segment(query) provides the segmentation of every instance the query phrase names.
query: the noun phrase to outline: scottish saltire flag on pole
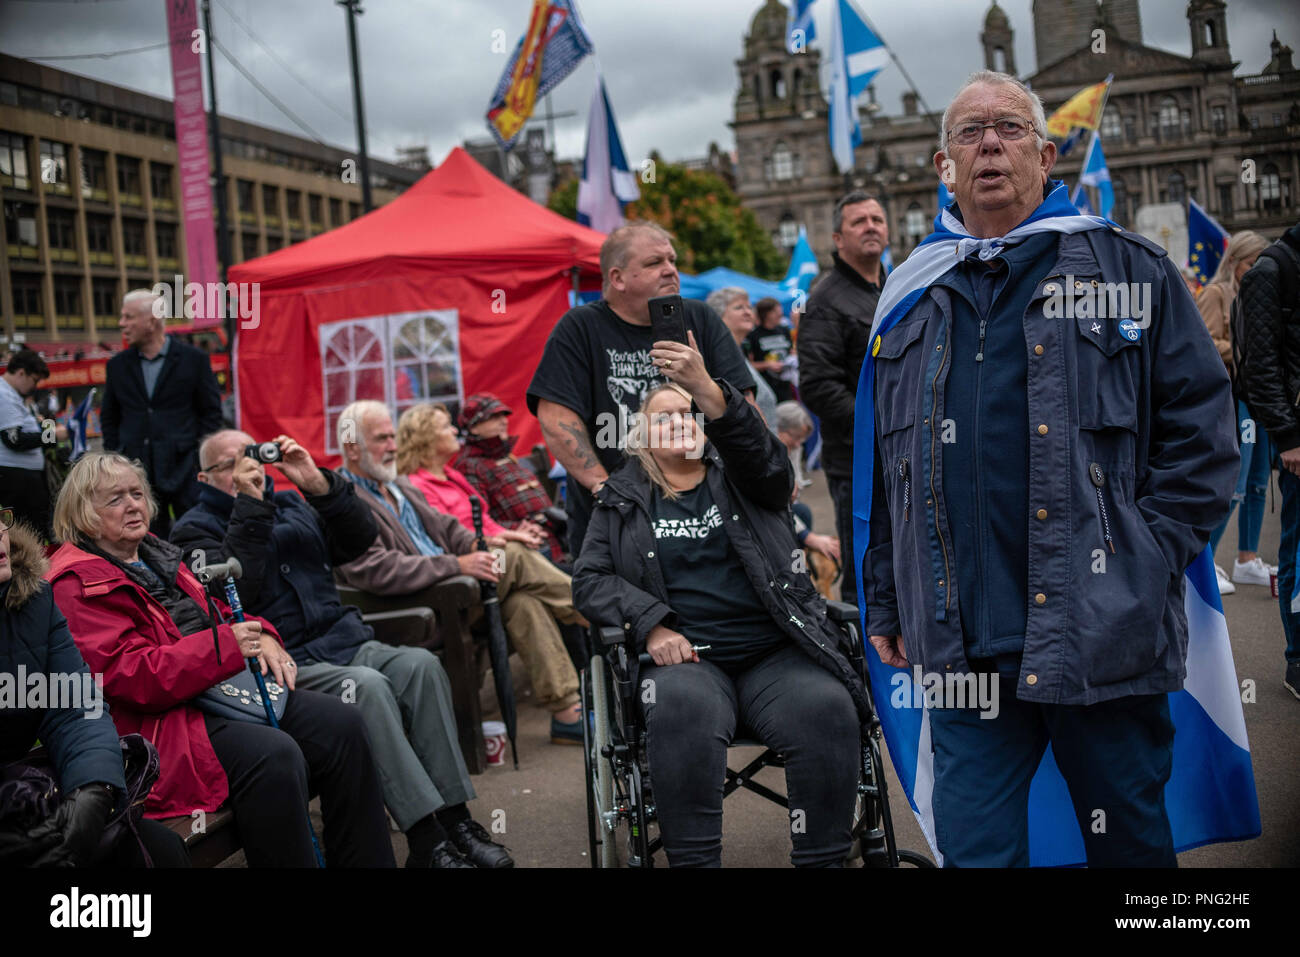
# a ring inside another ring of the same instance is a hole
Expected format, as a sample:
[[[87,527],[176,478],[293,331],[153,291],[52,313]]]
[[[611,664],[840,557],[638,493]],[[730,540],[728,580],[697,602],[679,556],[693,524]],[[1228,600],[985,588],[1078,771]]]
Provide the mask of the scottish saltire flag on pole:
[[[72,439],[70,462],[75,462],[87,449],[87,434],[89,417],[92,410],[93,401],[97,388],[92,388],[75,409],[69,419],[67,426]]]
[[[1074,193],[1071,196],[1071,201],[1081,215],[1095,215],[1090,200],[1084,187],[1084,183],[1081,180],[1076,186]]]
[[[590,107],[587,143],[577,201],[578,222],[602,233],[608,233],[624,224],[624,206],[640,197],[635,175],[630,171],[602,77],[599,72]]]
[[[1188,265],[1193,269],[1202,285],[1208,282],[1216,271],[1227,246],[1229,235],[1202,207],[1193,200],[1189,199],[1188,220]]]
[[[787,290],[807,293],[813,281],[820,271],[816,258],[806,237],[806,227],[800,226],[797,243],[793,249],[790,265],[786,275],[780,284]]]
[[[1080,184],[1096,187],[1098,194],[1098,202],[1100,215],[1105,218],[1109,218],[1114,206],[1114,195],[1110,177],[1103,151],[1099,131],[1093,131],[1091,139],[1080,175]]]
[[[584,57],[591,53],[594,47],[577,13],[572,0],[534,0],[527,29],[507,62],[493,94],[486,116],[489,128],[501,148],[508,150],[512,148],[533,111],[537,98],[544,96],[570,74]]]
[[[815,26],[811,10],[814,0],[793,0],[790,10],[787,27],[787,51],[793,55],[805,52],[808,48],[808,43],[816,38]]]
[[[1184,690],[1169,695],[1175,729],[1173,769],[1165,794],[1176,850],[1182,851],[1208,843],[1248,839],[1260,835],[1260,816],[1236,675],[1211,556],[1207,548],[1185,572],[1189,650]],[[936,218],[935,229],[885,283],[874,319],[869,350],[861,372],[855,412],[854,503],[854,566],[844,573],[860,575],[870,541],[869,519],[874,467],[874,344],[905,316],[932,284],[973,251],[987,261],[1006,245],[1043,231],[1066,233],[1110,227],[1103,218],[1079,215],[1069,200],[1064,184],[1057,181],[1048,197],[1028,220],[1002,238],[974,239],[950,212]],[[913,678],[907,670],[887,667],[868,643],[866,653],[875,700],[892,762],[919,823],[939,863],[933,803],[934,770],[928,716],[924,708],[914,707]],[[1083,843],[1069,794],[1049,746],[1031,783],[1029,802],[1030,861],[1033,866],[1070,866],[1086,863]],[[866,608],[861,609],[861,628],[866,635]]]
[[[844,173],[853,168],[853,150],[862,142],[857,113],[857,98],[866,88],[877,73],[888,63],[889,53],[883,43],[868,26],[849,0],[835,0],[832,10],[831,63],[832,67],[829,124],[830,144],[839,172]]]

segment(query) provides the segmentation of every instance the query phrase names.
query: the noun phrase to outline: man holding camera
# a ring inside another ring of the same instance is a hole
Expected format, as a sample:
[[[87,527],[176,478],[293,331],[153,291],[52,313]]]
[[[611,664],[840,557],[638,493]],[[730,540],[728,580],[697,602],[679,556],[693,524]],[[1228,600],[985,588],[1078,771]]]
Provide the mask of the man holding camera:
[[[307,451],[286,434],[259,446],[245,433],[226,429],[204,439],[200,447],[199,502],[178,520],[170,536],[191,562],[218,563],[233,555],[245,568],[239,591],[246,610],[274,621],[298,670],[297,687],[342,695],[361,709],[383,785],[385,803],[409,840],[408,867],[512,867],[513,859],[471,818],[465,802],[476,797],[459,747],[449,679],[437,658],[424,648],[390,646],[377,641],[356,608],[341,604],[331,569],[364,554],[379,533],[369,508],[358,497],[353,485],[331,470],[318,468]],[[265,472],[265,462],[273,462],[302,493],[276,492]]]

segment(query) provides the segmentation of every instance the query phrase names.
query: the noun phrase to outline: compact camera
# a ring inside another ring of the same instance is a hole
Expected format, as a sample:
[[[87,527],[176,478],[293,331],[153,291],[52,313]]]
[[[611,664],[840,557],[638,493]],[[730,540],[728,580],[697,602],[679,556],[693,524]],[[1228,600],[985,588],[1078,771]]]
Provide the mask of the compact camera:
[[[257,460],[264,464],[279,462],[283,457],[282,451],[279,445],[273,442],[265,442],[258,444],[252,444],[244,447],[244,455]]]

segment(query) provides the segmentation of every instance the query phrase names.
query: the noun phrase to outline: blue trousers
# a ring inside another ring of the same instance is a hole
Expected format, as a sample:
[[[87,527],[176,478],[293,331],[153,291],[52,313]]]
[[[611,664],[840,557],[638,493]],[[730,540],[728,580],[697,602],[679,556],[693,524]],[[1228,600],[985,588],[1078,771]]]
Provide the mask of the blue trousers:
[[[1300,661],[1300,615],[1289,610],[1297,573],[1296,560],[1297,546],[1300,542],[1300,479],[1285,469],[1279,469],[1279,487],[1282,499],[1281,530],[1278,571],[1278,588],[1281,617],[1286,639],[1285,657],[1288,663]]]
[[[1171,773],[1174,731],[1166,694],[1122,697],[1090,706],[1041,705],[1015,699],[1016,677],[1004,675],[1000,680],[997,718],[985,719],[973,707],[929,710],[935,774],[933,801],[938,845],[946,867],[1008,867],[1029,865],[1028,802],[1031,780],[1050,741],[1057,764],[1067,784],[1083,838],[1089,867],[1177,867],[1163,791]]]
[[[1241,510],[1238,520],[1238,550],[1242,552],[1257,552],[1267,498],[1273,456],[1270,439],[1262,429],[1257,429],[1255,443],[1240,442],[1241,465],[1238,482],[1229,511],[1223,522],[1212,534],[1210,540],[1211,552],[1215,552],[1232,516],[1233,509],[1240,503]],[[1250,417],[1244,402],[1237,402],[1239,424]]]

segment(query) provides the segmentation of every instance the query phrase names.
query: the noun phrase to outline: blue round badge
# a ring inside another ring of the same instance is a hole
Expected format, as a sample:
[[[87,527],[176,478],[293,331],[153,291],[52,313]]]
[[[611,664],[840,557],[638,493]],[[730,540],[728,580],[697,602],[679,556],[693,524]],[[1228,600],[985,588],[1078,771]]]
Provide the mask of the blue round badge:
[[[1119,322],[1119,329],[1122,335],[1131,342],[1136,342],[1141,338],[1142,330],[1140,326],[1132,319],[1125,319]]]

